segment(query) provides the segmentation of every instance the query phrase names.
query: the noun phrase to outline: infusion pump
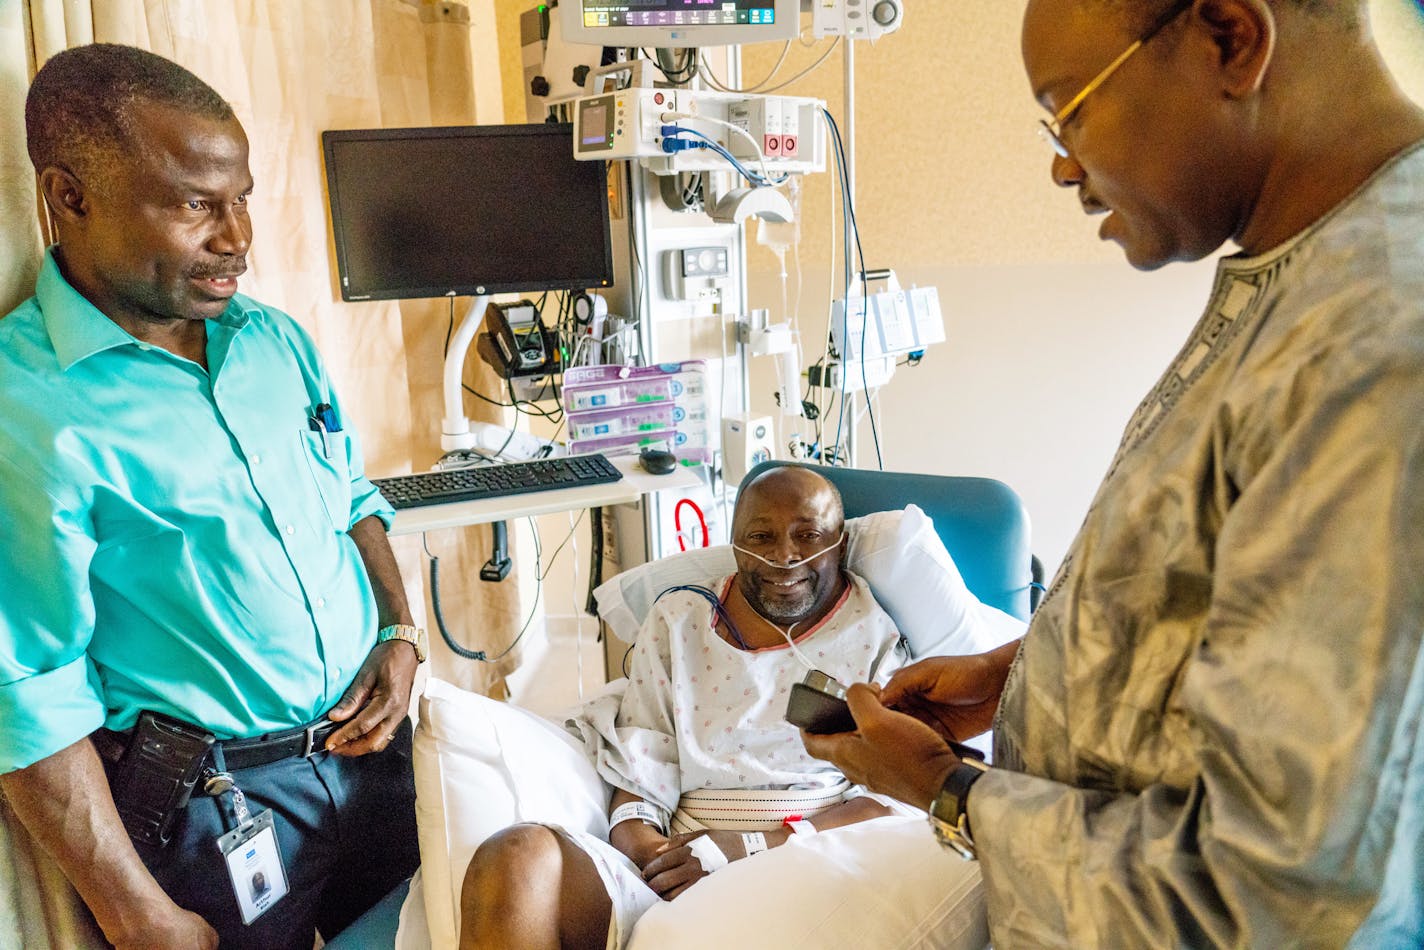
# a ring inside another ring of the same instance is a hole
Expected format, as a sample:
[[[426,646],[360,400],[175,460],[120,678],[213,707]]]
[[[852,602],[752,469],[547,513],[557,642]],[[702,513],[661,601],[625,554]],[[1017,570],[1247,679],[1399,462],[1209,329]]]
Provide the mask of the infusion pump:
[[[655,174],[727,169],[727,160],[711,149],[698,148],[670,151],[666,141],[704,142],[696,132],[723,147],[747,167],[759,171],[763,155],[768,175],[823,172],[826,162],[826,141],[823,117],[824,101],[806,97],[764,96],[679,89],[632,87],[577,99],[573,109],[575,158],[585,160],[637,160]],[[668,133],[669,126],[684,130],[682,134]],[[745,134],[732,131],[729,124],[741,129]]]

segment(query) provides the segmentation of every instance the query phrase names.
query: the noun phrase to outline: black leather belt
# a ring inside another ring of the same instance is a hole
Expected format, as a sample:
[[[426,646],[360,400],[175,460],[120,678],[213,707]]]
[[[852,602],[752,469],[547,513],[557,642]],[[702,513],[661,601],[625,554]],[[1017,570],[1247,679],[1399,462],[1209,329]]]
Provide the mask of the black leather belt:
[[[221,748],[225,769],[232,771],[256,767],[291,757],[307,758],[325,751],[325,741],[344,724],[323,718],[308,725],[252,738],[227,740],[215,743],[215,747]],[[94,744],[100,755],[111,763],[117,762],[129,744],[130,733],[100,729],[93,736]]]
[[[221,747],[226,769],[232,771],[260,766],[294,756],[306,758],[325,751],[325,740],[344,724],[325,719],[321,719],[306,726],[253,738],[228,740],[215,744]]]

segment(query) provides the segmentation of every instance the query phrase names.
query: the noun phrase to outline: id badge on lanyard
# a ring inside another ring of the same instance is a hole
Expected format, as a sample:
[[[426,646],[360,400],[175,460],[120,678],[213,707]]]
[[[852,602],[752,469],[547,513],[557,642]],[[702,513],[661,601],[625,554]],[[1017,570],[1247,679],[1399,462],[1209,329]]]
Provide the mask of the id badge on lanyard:
[[[224,858],[244,925],[249,925],[288,894],[289,887],[275,830],[272,810],[266,809],[254,816],[249,811],[244,794],[226,771],[216,771],[207,778],[204,791],[215,797],[231,792],[236,827],[215,839],[217,846]]]

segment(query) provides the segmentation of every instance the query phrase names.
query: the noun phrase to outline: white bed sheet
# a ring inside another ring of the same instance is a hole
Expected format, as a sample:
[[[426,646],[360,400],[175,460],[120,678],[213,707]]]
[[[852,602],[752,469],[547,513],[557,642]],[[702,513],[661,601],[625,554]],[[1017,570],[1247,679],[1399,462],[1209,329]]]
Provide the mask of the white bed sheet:
[[[629,950],[712,947],[878,950],[893,948],[979,949],[988,942],[978,867],[939,847],[923,816],[885,818],[802,838],[737,863],[707,878],[673,902],[655,906],[636,925]],[[414,753],[422,866],[403,907],[396,945],[399,950],[452,949],[458,944],[459,896],[465,870],[480,842],[518,820],[551,823],[606,839],[608,789],[566,733],[531,712],[432,679],[423,697]]]

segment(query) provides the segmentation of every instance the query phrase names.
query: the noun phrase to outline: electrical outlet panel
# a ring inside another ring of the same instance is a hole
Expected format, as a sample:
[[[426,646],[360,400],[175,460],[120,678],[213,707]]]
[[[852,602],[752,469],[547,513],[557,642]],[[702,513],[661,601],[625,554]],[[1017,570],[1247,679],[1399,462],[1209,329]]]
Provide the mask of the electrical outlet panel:
[[[663,252],[663,267],[664,291],[667,298],[673,300],[692,301],[727,286],[730,279],[730,249],[724,245],[704,246],[674,249]]]
[[[696,132],[720,146],[754,170],[759,157],[749,141],[722,123],[732,123],[754,137],[765,155],[768,175],[824,172],[827,158],[825,127],[819,116],[826,103],[813,98],[637,87],[583,97],[572,102],[575,159],[586,160],[636,160],[657,176],[686,172],[728,170],[728,161],[711,148],[693,147],[668,152],[664,142],[702,143]],[[665,125],[684,130],[682,135],[663,136]]]

